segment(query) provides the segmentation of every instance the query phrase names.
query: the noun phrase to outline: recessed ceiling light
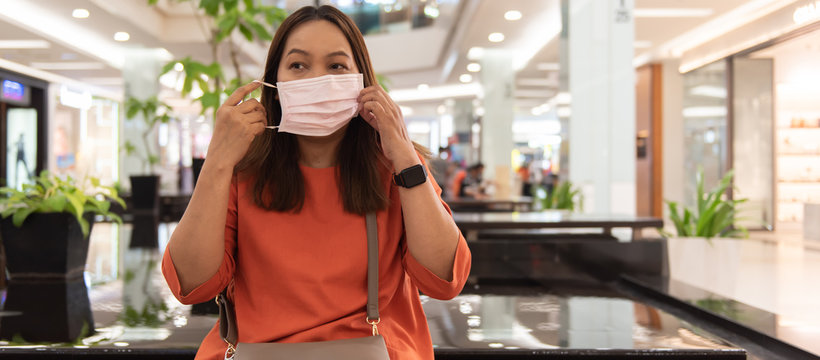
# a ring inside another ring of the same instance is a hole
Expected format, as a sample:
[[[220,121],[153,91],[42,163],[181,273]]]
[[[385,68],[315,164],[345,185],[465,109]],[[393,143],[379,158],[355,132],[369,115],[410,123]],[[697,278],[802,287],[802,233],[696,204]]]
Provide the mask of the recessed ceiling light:
[[[488,40],[491,42],[500,42],[504,41],[505,37],[504,37],[503,33],[495,32],[490,34],[489,33]]]
[[[636,18],[688,18],[707,17],[713,14],[714,10],[710,8],[637,8],[633,10],[633,16]]]
[[[478,63],[471,63],[467,65],[467,70],[471,72],[479,72],[481,69],[481,65]]]
[[[50,42],[43,40],[0,40],[0,49],[48,49],[50,46]]]
[[[114,40],[122,42],[127,41],[130,39],[130,34],[126,32],[116,32],[114,35]]]
[[[90,12],[86,9],[81,8],[77,8],[72,11],[72,17],[80,19],[88,18],[90,16]]]
[[[182,72],[184,70],[184,66],[181,62],[177,62],[174,66],[174,70],[178,72]]]
[[[467,58],[470,60],[479,60],[483,57],[484,53],[484,48],[480,47],[471,47],[468,51]]]
[[[472,81],[473,79],[472,75],[468,74],[461,74],[459,77],[459,81],[460,81],[463,83],[468,83]]]
[[[511,21],[515,21],[521,19],[522,15],[520,11],[514,10],[510,10],[505,13],[504,16],[505,19]]]
[[[425,83],[424,83],[417,85],[417,89],[420,91],[425,91],[429,90],[429,85]]]

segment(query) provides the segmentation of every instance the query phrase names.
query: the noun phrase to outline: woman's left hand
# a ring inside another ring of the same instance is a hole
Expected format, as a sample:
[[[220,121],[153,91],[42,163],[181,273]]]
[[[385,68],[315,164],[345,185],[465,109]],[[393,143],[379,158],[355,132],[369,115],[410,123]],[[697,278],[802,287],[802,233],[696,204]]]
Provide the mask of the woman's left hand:
[[[401,111],[382,87],[377,84],[366,88],[361,91],[358,99],[359,105],[359,112],[363,119],[369,123],[380,135],[382,148],[386,156],[393,164],[395,169],[399,171],[418,163],[418,158],[407,131]]]

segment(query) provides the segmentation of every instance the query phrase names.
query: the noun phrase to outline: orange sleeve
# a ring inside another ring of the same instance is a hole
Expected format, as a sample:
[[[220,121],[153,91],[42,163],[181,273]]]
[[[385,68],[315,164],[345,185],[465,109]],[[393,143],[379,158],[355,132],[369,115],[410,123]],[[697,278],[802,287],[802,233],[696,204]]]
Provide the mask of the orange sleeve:
[[[471,254],[465,239],[460,230],[458,232],[458,242],[455,253],[452,272],[453,276],[451,281],[443,280],[418,262],[408,250],[406,241],[403,242],[403,263],[405,270],[413,282],[422,293],[436,299],[445,300],[451,299],[460,293],[469,275],[471,264]],[[441,198],[441,189],[434,181],[430,181],[433,186],[441,204],[452,217],[452,212],[449,207]],[[422,158],[422,162],[427,168],[427,165]]]
[[[212,299],[226,287],[233,278],[235,267],[235,259],[237,228],[237,209],[238,189],[237,178],[234,174],[230,189],[229,199],[224,236],[225,242],[224,246],[225,248],[223,260],[221,265],[217,272],[208,280],[197,287],[187,294],[183,294],[181,288],[178,277],[169,248],[167,246],[162,260],[162,271],[168,285],[175,297],[183,304],[194,304],[204,302]]]

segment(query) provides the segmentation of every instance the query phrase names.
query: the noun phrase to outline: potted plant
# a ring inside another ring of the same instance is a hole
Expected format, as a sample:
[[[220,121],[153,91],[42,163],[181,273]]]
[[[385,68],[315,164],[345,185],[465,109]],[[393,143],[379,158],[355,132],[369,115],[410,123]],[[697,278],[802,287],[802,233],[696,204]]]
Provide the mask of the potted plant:
[[[542,188],[536,192],[536,201],[540,201],[541,209],[548,210],[561,210],[573,212],[577,207],[580,211],[582,202],[582,195],[580,189],[576,188],[570,181],[559,182],[550,192],[547,188]]]
[[[89,236],[96,215],[104,216],[118,222],[122,220],[110,211],[112,202],[125,206],[122,200],[113,188],[102,186],[97,178],[88,178],[81,183],[70,177],[63,179],[45,171],[35,178],[33,184],[24,184],[20,190],[8,187],[0,188],[0,227],[10,280],[4,311],[20,311],[21,316],[5,316],[0,319],[0,337],[8,339],[18,334],[29,341],[71,341],[82,335],[94,331],[88,298],[83,277],[88,250]]]
[[[142,135],[143,142],[142,147],[142,153],[138,150],[136,145],[130,141],[126,141],[123,149],[128,156],[137,156],[142,162],[144,171],[143,175],[130,175],[133,209],[153,209],[158,206],[159,192],[159,177],[154,170],[155,165],[159,162],[159,158],[152,150],[149,140],[157,124],[167,124],[171,119],[171,107],[161,101],[155,96],[142,100],[131,97],[127,99],[125,103],[126,119],[133,120],[139,116],[145,122],[145,128]]]
[[[692,209],[673,201],[667,201],[670,219],[675,229],[675,234],[661,229],[661,234],[668,238],[668,252],[675,255],[669,257],[670,275],[682,281],[695,284],[710,284],[714,288],[705,290],[718,291],[735,286],[736,273],[740,262],[740,242],[733,238],[748,237],[748,230],[738,223],[739,205],[745,203],[747,199],[731,199],[726,194],[732,183],[733,171],[729,171],[710,192],[705,191],[703,170],[699,169],[696,175],[697,192],[696,208]],[[697,263],[701,266],[691,266]]]

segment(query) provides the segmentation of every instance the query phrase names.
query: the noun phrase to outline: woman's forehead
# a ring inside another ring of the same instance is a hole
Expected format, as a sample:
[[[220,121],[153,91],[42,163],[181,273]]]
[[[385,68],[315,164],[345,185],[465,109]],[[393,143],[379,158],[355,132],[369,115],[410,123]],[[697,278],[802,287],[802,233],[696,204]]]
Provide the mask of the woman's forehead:
[[[325,20],[314,20],[302,24],[294,28],[286,41],[284,55],[286,56],[295,49],[301,50],[311,56],[324,56],[330,53],[337,52],[341,50],[351,55],[351,47],[343,33],[335,24]]]

